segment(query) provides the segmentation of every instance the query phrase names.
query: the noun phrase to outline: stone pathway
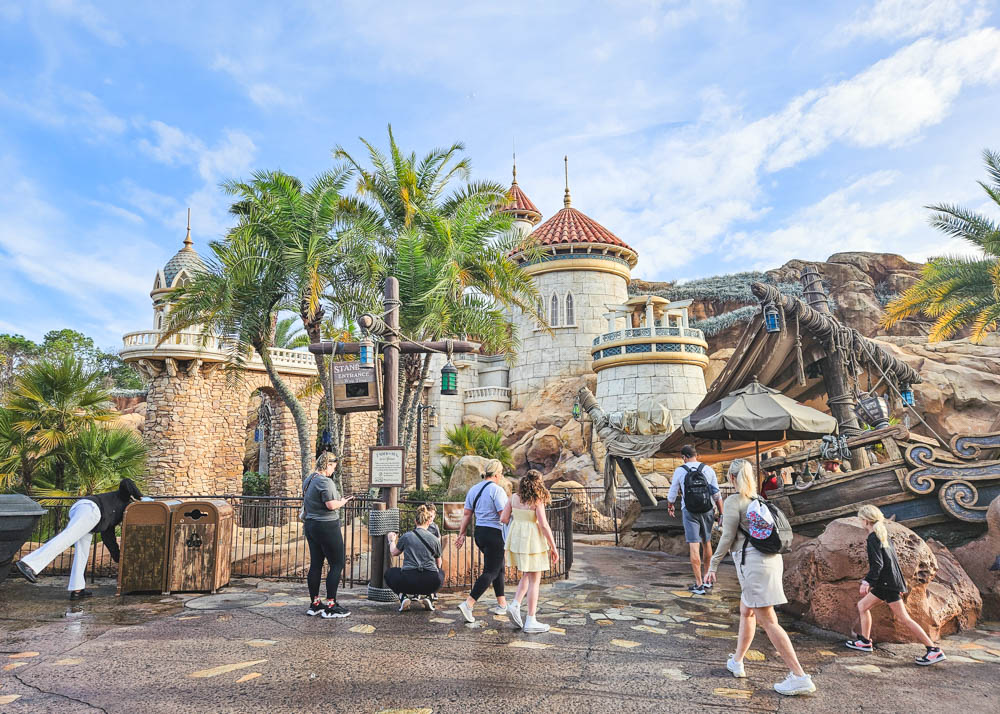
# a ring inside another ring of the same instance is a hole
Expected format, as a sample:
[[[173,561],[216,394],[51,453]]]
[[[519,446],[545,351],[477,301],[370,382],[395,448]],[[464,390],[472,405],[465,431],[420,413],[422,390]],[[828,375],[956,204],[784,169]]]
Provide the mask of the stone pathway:
[[[61,578],[45,579],[42,587],[7,581],[0,592],[0,712],[188,712],[192,711],[275,712],[327,709],[340,712],[603,711],[770,711],[923,710],[931,699],[968,712],[996,711],[1000,655],[1000,625],[989,625],[950,638],[944,645],[949,661],[931,668],[916,667],[911,659],[923,651],[919,645],[889,645],[873,654],[856,653],[829,639],[785,621],[806,670],[813,674],[820,692],[810,698],[783,699],[770,688],[787,673],[761,630],[746,661],[748,679],[734,680],[723,666],[737,635],[738,592],[731,566],[725,566],[716,593],[694,597],[685,589],[691,578],[685,560],[618,548],[579,546],[572,578],[543,587],[539,618],[553,626],[549,633],[529,636],[513,628],[505,615],[486,615],[493,596],[484,596],[474,624],[466,625],[456,609],[462,594],[443,594],[434,613],[417,608],[404,614],[345,592],[342,601],[354,612],[349,619],[328,621],[304,616],[303,585],[285,582],[239,581],[226,590],[248,605],[231,609],[202,609],[214,601],[196,596],[97,598],[80,607],[69,607]],[[114,592],[110,583],[99,587],[101,597]]]

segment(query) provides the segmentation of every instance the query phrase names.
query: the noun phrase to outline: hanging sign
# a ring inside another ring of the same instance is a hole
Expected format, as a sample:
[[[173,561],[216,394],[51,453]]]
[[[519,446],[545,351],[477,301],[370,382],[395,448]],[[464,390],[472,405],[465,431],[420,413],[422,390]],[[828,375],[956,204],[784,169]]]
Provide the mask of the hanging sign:
[[[404,454],[403,447],[382,446],[369,448],[370,456],[369,463],[370,487],[402,487],[404,483]]]

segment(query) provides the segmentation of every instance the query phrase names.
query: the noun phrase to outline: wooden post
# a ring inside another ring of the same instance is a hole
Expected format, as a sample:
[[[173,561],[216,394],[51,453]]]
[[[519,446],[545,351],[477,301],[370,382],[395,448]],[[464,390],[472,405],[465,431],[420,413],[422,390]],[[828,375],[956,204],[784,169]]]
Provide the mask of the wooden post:
[[[384,403],[383,422],[384,437],[383,442],[385,446],[400,446],[398,429],[399,415],[398,393],[399,377],[399,283],[395,277],[387,277],[384,292],[384,304],[386,312],[386,324],[388,328],[383,356],[384,375],[383,384]],[[389,508],[395,508],[398,500],[398,487],[383,488],[382,496]]]
[[[658,502],[646,483],[639,475],[631,459],[630,458],[613,456],[615,462],[622,472],[633,491],[637,499],[643,507],[655,507]]]

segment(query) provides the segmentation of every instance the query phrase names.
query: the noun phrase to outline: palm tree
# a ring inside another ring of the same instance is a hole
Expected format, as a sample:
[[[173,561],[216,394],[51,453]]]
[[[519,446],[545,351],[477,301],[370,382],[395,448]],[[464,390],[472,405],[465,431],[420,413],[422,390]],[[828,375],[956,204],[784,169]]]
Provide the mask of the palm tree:
[[[52,456],[52,452],[45,449],[15,427],[15,414],[6,408],[0,408],[0,492],[10,492],[19,487],[24,489],[25,493],[31,496],[35,474],[45,467]]]
[[[88,370],[80,360],[67,355],[56,361],[45,360],[28,366],[11,389],[6,407],[12,429],[24,438],[18,447],[12,439],[4,439],[8,455],[14,447],[22,449],[18,459],[23,486],[30,492],[31,480],[38,463],[51,460],[52,486],[62,488],[65,482],[65,461],[62,457],[67,443],[78,430],[96,421],[109,421],[116,418],[111,410],[110,393],[102,387],[102,375],[99,370]],[[23,481],[27,474],[28,482]]]
[[[460,424],[446,430],[446,442],[439,446],[440,454],[452,463],[465,455],[473,455],[500,460],[507,470],[513,470],[512,453],[502,442],[502,437],[498,434],[482,427],[476,427]]]
[[[935,321],[929,336],[930,341],[946,340],[971,325],[971,341],[979,343],[991,332],[996,331],[1000,317],[1000,225],[988,217],[955,205],[942,204],[927,207],[937,212],[931,216],[931,225],[950,236],[960,238],[974,246],[981,255],[971,256],[950,256],[933,259],[924,266],[919,281],[888,305],[882,322],[885,327],[890,327],[899,321],[920,313]],[[978,182],[993,203],[1000,208],[1000,154],[985,150],[983,155],[990,182]]]
[[[146,447],[140,435],[130,429],[111,426],[110,429],[92,422],[79,430],[65,443],[66,475],[66,484],[61,488],[43,485],[42,478],[36,494],[43,499],[72,496],[83,496],[113,490],[122,478],[132,478],[141,488],[146,456]]]
[[[277,348],[286,349],[294,349],[308,346],[310,343],[309,336],[297,324],[299,318],[293,317],[287,317],[278,320],[276,323],[273,340],[273,346]]]

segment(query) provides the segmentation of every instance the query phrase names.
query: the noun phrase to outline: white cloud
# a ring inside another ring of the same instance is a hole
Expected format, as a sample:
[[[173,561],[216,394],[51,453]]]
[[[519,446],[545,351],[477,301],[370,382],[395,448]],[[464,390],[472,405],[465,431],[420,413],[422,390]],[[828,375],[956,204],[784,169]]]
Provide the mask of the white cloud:
[[[12,112],[42,125],[65,130],[82,130],[90,140],[101,140],[120,135],[127,129],[127,122],[107,109],[101,100],[90,92],[60,85],[52,85],[42,82],[42,86],[36,87],[29,98],[18,98],[0,90],[0,106]]]
[[[989,13],[987,0],[878,0],[872,6],[859,10],[851,21],[842,26],[835,34],[838,38],[846,40],[856,37],[907,39],[931,34],[944,33],[966,30],[980,26]]]
[[[77,23],[98,39],[110,45],[117,46],[124,44],[120,34],[100,11],[90,3],[80,0],[46,0],[43,5],[51,14]]]
[[[260,76],[273,74],[273,66],[261,61],[265,59],[255,52],[255,56],[243,58],[238,61],[224,54],[217,54],[212,64],[212,69],[222,71],[229,75],[239,84],[243,87],[249,97],[254,103],[263,108],[292,107],[300,103],[300,98],[290,95],[284,90],[271,83],[263,81]]]

